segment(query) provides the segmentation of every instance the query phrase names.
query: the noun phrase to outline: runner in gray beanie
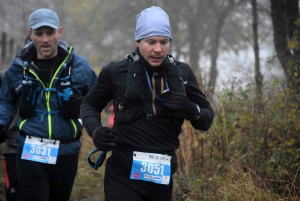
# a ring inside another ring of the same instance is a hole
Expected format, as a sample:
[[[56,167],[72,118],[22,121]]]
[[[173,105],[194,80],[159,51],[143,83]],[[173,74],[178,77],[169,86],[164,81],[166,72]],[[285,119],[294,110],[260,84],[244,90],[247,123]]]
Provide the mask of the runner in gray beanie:
[[[172,37],[172,31],[169,20],[169,17],[167,13],[159,7],[155,6],[146,9],[136,16],[137,22],[136,22],[135,41],[137,41],[141,39],[153,36],[163,36],[167,37],[171,39]]]
[[[179,137],[184,120],[188,120],[195,130],[208,130],[212,124],[214,113],[204,94],[199,87],[197,79],[191,68],[187,63],[179,61],[169,54],[172,32],[168,15],[159,7],[153,6],[142,11],[137,15],[135,38],[136,49],[131,55],[127,54],[124,59],[109,63],[103,67],[99,74],[97,82],[85,97],[81,105],[80,114],[82,121],[96,148],[88,156],[88,161],[93,169],[99,168],[106,157],[107,152],[112,151],[105,164],[104,189],[105,201],[172,201],[173,176],[177,168],[177,158],[176,151],[180,144]],[[101,114],[111,100],[114,106],[114,123],[112,127],[107,127],[101,124]],[[90,160],[90,155],[99,151],[102,151],[95,163]]]

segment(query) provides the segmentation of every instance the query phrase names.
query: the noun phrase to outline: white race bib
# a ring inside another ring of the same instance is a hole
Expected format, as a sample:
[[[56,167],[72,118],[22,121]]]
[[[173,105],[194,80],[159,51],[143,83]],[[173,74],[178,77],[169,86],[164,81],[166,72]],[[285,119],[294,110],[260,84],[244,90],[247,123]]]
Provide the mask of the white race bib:
[[[26,136],[26,138],[22,152],[22,154],[21,159],[34,161],[43,163],[52,164],[56,164],[56,163],[58,152],[60,141],[56,140],[46,139],[39,138],[31,136]]]
[[[170,181],[171,169],[171,167],[170,162],[172,157],[167,155],[153,153],[149,153],[133,151],[133,161],[131,170],[130,179],[138,180],[142,180],[156,183],[168,185]]]

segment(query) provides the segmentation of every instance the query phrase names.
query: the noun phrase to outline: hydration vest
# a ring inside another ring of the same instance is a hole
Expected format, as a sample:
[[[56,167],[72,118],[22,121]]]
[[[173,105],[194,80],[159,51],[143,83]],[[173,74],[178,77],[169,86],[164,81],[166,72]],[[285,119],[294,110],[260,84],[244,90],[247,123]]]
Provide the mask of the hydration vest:
[[[63,118],[67,118],[66,110],[64,109],[71,95],[73,95],[71,75],[72,71],[72,67],[74,62],[74,55],[70,62],[66,66],[66,63],[62,64],[62,70],[59,77],[59,80],[55,86],[51,88],[46,87],[42,90],[38,85],[38,76],[34,74],[34,73],[30,71],[30,65],[26,61],[24,62],[23,73],[22,88],[21,95],[19,101],[19,114],[24,120],[31,117],[38,113],[42,113],[42,117],[40,121],[42,122],[44,115],[49,114],[60,114]],[[44,94],[44,91],[53,92],[57,92],[58,104],[58,110],[53,111],[49,111],[41,110],[36,109],[36,104],[40,102],[41,99]]]
[[[164,76],[166,88],[163,92],[172,92],[186,94],[185,89],[184,82],[181,71],[179,62],[175,61],[172,55],[166,55],[169,61],[169,65],[159,71],[155,72],[148,72],[145,67],[138,63],[139,57],[138,55],[133,53],[133,56],[127,55],[125,56],[130,62],[128,69],[127,79],[127,83],[125,91],[123,100],[118,106],[116,113],[115,120],[119,123],[126,123],[143,116],[154,116],[151,114],[143,114],[141,104],[144,98],[143,93],[145,87],[149,87],[150,90],[157,100],[162,101],[167,100],[155,94],[152,89],[149,77],[155,73],[160,76]]]

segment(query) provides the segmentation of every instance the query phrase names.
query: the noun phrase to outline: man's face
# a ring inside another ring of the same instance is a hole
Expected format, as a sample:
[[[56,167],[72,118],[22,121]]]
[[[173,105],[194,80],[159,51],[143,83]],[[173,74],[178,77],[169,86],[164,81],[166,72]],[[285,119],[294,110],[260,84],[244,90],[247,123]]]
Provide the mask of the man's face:
[[[62,32],[62,28],[57,29],[57,30],[50,27],[44,26],[34,30],[30,29],[29,28],[28,33],[35,46],[37,50],[37,58],[40,59],[48,59],[52,58],[56,56],[58,51],[58,42]]]
[[[141,54],[150,65],[154,67],[158,67],[163,61],[167,55],[167,54],[169,50],[170,43],[170,39],[166,37],[158,36],[152,36],[154,37],[150,37],[142,39],[140,42],[136,42],[136,44],[139,48]]]

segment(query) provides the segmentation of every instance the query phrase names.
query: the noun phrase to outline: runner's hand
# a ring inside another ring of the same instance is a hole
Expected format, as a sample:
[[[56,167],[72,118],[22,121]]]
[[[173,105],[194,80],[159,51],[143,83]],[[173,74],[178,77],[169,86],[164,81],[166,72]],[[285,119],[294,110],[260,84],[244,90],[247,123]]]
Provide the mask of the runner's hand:
[[[166,97],[166,101],[162,104],[166,107],[176,112],[178,112],[183,113],[186,118],[192,120],[198,119],[200,115],[200,109],[195,103],[191,102],[185,94],[177,93],[172,93]]]
[[[99,149],[97,150],[105,151],[109,151],[116,147],[116,140],[114,135],[116,134],[116,131],[111,128],[107,127],[97,126],[92,131],[91,137],[92,137],[94,145]]]
[[[68,101],[69,109],[69,114],[71,119],[78,118],[80,113],[80,107],[82,102],[84,98],[83,96],[79,95],[72,95],[71,97],[70,95],[70,100]]]

